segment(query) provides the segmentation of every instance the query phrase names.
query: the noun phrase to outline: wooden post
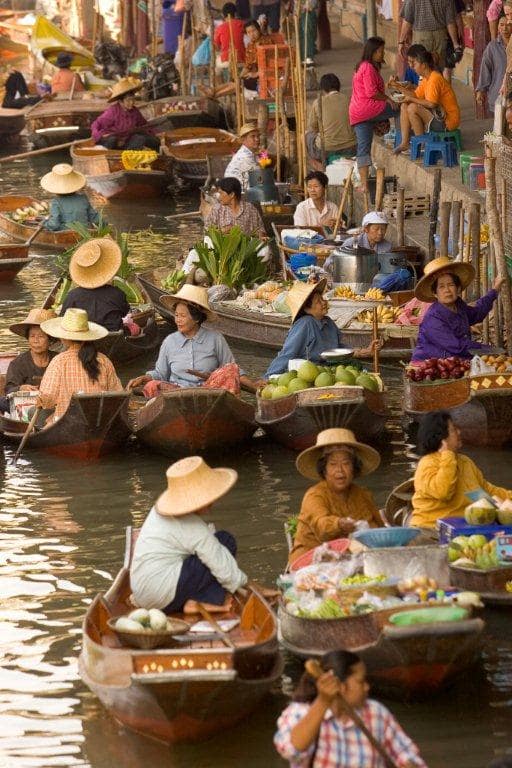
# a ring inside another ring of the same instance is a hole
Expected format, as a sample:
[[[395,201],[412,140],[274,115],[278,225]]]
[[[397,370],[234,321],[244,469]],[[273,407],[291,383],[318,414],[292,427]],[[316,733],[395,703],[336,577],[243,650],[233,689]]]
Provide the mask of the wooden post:
[[[376,170],[376,181],[375,204],[375,210],[380,211],[382,207],[384,191],[385,175],[385,167],[378,167]]]
[[[451,202],[446,202],[446,201],[441,204],[440,219],[440,256],[446,256],[448,253],[448,245],[450,224],[451,206]]]
[[[460,218],[460,223],[459,230],[460,228],[459,243],[459,260],[462,261],[464,260],[464,248],[465,226],[465,211],[463,206],[461,203]]]
[[[475,94],[480,73],[481,63],[484,51],[490,39],[489,25],[486,16],[486,12],[489,4],[488,0],[473,0],[474,25],[473,29],[474,39],[473,66],[473,86]],[[486,105],[479,105],[475,100],[475,114],[477,119],[483,119],[489,116]]]
[[[405,245],[405,230],[404,226],[405,220],[405,188],[399,185],[397,192],[396,224],[398,246],[401,247]]]
[[[278,49],[277,43],[274,47],[275,62],[274,60],[275,78],[275,121],[274,119],[275,127],[276,161],[276,171],[277,181],[281,183],[281,144],[280,121],[280,114],[279,103],[280,99],[279,86],[279,72]]]
[[[442,168],[437,168],[434,173],[434,183],[431,204],[429,227],[429,249],[428,260],[430,261],[435,258],[435,242],[434,238],[436,233],[438,216],[442,174]]]
[[[214,45],[214,33],[215,31],[213,17],[210,12],[210,56],[209,71],[210,87],[213,91],[215,95],[216,81],[216,57]]]
[[[489,289],[489,260],[490,242],[488,247],[484,249],[482,256],[481,285],[481,295],[485,295]],[[489,314],[484,318],[483,325],[483,341],[485,344],[489,344],[490,334]]]
[[[260,134],[261,144],[263,148],[267,148],[267,139],[268,117],[269,117],[268,110],[268,105],[263,100],[258,104],[257,115],[257,123]]]
[[[504,235],[508,232],[507,211],[507,182],[505,177],[502,177],[500,185],[501,195],[501,222]]]
[[[454,260],[459,261],[459,257],[460,251],[459,247],[460,225],[460,218],[462,203],[458,200],[452,202],[451,210],[452,212],[452,256]]]
[[[317,102],[318,116],[318,120],[320,141],[321,163],[324,170],[326,166],[326,160],[325,139],[323,119],[322,90],[320,90],[318,94]]]
[[[376,342],[378,339],[378,320],[377,307],[375,306],[373,307],[372,330],[372,341]],[[373,351],[373,363],[374,373],[379,373],[379,349],[375,344]]]
[[[376,5],[375,0],[366,0],[366,34],[367,38],[371,37],[375,37],[377,34],[377,22]]]
[[[185,11],[183,21],[182,32],[180,36],[180,44],[181,54],[179,70],[180,77],[181,95],[187,95],[187,81],[186,74],[185,51],[185,35],[187,16],[188,11]]]
[[[470,213],[470,238],[471,242],[470,247],[470,261],[475,270],[475,280],[469,288],[468,293],[472,300],[478,299],[478,292],[480,285],[480,237],[481,215],[481,208],[479,203],[472,203]]]
[[[343,209],[350,189],[352,185],[352,177],[354,170],[353,166],[345,180],[345,183],[337,215],[332,237],[335,239],[338,231],[342,216]]]

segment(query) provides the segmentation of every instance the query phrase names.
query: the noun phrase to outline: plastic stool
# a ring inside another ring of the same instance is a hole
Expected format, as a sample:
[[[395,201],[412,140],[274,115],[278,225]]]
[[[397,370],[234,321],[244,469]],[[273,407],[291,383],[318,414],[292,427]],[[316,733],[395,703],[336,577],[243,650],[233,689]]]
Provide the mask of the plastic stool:
[[[462,150],[462,141],[461,132],[459,128],[455,129],[442,131],[432,131],[431,133],[434,138],[434,140],[439,141],[443,140],[446,141],[454,141],[456,145],[459,152]]]
[[[395,150],[401,143],[402,137],[401,132],[398,128],[395,132],[394,145]]]
[[[437,154],[439,153],[443,162],[446,167],[452,167],[458,164],[456,144],[452,141],[435,141],[429,140],[425,145],[423,163],[425,167],[435,166],[437,163]]]
[[[419,159],[422,147],[422,145],[426,145],[431,139],[431,135],[427,133],[428,134],[424,134],[416,136],[411,136],[410,141],[410,159],[415,160]]]

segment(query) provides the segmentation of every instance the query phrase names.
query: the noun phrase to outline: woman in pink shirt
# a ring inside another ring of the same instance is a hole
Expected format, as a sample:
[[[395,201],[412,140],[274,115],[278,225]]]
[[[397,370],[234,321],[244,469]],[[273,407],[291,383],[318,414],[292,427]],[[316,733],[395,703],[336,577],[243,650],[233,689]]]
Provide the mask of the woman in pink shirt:
[[[384,57],[384,51],[385,41],[379,37],[370,37],[364,46],[361,60],[357,66],[352,80],[352,93],[349,108],[349,118],[357,139],[357,161],[362,187],[366,191],[368,187],[368,169],[371,164],[371,146],[375,124],[395,116],[397,107],[391,99],[386,95],[384,80],[380,74],[380,70]]]

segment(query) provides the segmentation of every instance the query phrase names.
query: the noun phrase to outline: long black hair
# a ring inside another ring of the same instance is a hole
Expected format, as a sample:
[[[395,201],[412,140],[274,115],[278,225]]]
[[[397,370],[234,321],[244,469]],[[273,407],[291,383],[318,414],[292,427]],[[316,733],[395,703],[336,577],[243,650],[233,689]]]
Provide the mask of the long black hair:
[[[417,438],[418,454],[425,455],[438,451],[443,441],[448,437],[449,431],[449,425],[452,419],[450,413],[444,409],[426,414],[422,419],[419,426]]]
[[[380,37],[370,37],[366,42],[363,48],[362,54],[360,62],[356,65],[356,72],[362,63],[366,61],[373,65],[376,69],[380,70],[381,66],[373,61],[373,56],[376,51],[380,48],[385,46],[385,40]]]
[[[421,50],[416,50],[412,54],[410,48],[407,55],[412,59],[418,62],[427,66],[431,69],[435,69],[435,65],[434,58],[432,53],[425,49]]]
[[[98,352],[94,343],[90,341],[86,341],[81,346],[78,352],[78,357],[89,378],[94,382],[98,380],[100,369],[98,357]]]
[[[340,682],[344,682],[353,672],[355,666],[361,662],[360,656],[348,651],[340,650],[326,653],[320,660],[320,664],[324,672],[332,670]],[[300,679],[297,687],[294,692],[292,699],[297,702],[310,703],[314,701],[317,695],[317,689],[315,680],[309,673],[305,671]]]

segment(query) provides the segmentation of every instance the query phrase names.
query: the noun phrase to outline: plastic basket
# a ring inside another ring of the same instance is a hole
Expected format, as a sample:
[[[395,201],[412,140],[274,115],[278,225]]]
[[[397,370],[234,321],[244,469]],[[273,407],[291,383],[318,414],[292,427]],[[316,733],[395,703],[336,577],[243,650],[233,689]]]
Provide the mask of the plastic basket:
[[[458,536],[469,536],[475,534],[480,534],[484,536],[489,540],[493,539],[498,533],[512,534],[512,526],[501,525],[498,523],[494,523],[487,525],[471,525],[467,523],[464,517],[449,517],[439,519],[437,525],[439,533],[440,542],[445,544],[450,542],[454,538]]]
[[[412,541],[421,533],[420,529],[411,527],[385,527],[355,532],[351,537],[370,548],[395,547],[406,546]]]

